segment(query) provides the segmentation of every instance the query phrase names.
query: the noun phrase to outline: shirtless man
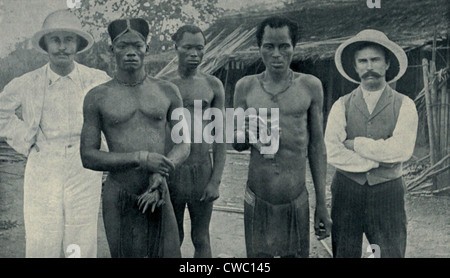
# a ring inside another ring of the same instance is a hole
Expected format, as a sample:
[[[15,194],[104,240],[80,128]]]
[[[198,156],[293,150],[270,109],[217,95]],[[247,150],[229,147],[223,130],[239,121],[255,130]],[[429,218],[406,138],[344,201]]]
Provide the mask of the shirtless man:
[[[115,20],[109,24],[108,31],[112,41],[111,50],[117,61],[117,71],[114,79],[93,89],[87,94],[84,104],[84,122],[81,138],[81,153],[83,164],[86,168],[99,171],[110,171],[103,190],[103,215],[107,238],[112,257],[181,257],[178,234],[175,218],[169,196],[165,177],[189,156],[189,145],[184,143],[173,146],[172,150],[165,157],[165,128],[168,121],[171,127],[175,122],[169,120],[173,110],[182,106],[182,99],[176,86],[166,81],[148,77],[144,67],[144,57],[148,52],[147,38],[149,31],[148,23],[141,18]],[[101,131],[105,136],[110,152],[100,151]]]
[[[273,159],[265,157],[256,150],[254,146],[248,143],[248,119],[246,123],[246,143],[237,143],[240,127],[236,133],[234,148],[239,151],[251,148],[251,154],[245,198],[244,215],[247,257],[309,257],[309,211],[308,194],[305,184],[306,166],[308,157],[315,188],[316,200],[314,230],[320,240],[330,235],[331,222],[325,201],[326,153],[323,137],[322,116],[323,91],[320,80],[311,75],[293,72],[289,67],[291,62],[297,38],[298,27],[292,22],[284,18],[272,17],[263,21],[258,28],[256,35],[261,56],[266,68],[263,73],[242,78],[236,85],[234,101],[234,107],[246,109],[251,107],[257,110],[261,108],[278,108],[280,133],[279,148]]]
[[[209,228],[214,200],[219,197],[219,186],[224,167],[226,156],[226,144],[215,142],[211,145],[203,140],[199,143],[194,142],[194,132],[202,132],[209,121],[202,121],[202,130],[191,132],[191,149],[189,158],[170,176],[169,183],[170,194],[178,225],[180,240],[180,245],[184,238],[183,226],[185,209],[187,204],[191,220],[191,238],[195,249],[194,258],[206,258],[211,257],[211,250],[209,232]],[[163,77],[178,86],[182,97],[184,105],[191,115],[191,127],[194,127],[194,100],[201,100],[203,112],[210,107],[218,108],[224,114],[224,102],[225,96],[223,86],[220,80],[213,76],[204,73],[198,70],[204,54],[205,38],[201,29],[192,25],[184,25],[171,38],[175,41],[178,58],[178,70]],[[213,162],[212,164],[209,151],[212,146]]]

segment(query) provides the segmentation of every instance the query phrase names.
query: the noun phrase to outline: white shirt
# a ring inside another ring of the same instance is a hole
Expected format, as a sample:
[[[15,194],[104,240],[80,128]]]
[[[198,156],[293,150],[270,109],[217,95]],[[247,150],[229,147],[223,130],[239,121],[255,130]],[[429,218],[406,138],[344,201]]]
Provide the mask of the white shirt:
[[[369,113],[372,114],[372,113],[375,108],[377,103],[383,92],[385,88],[385,86],[380,90],[375,91],[371,91],[365,90],[361,85],[361,90],[363,95],[363,99],[364,99],[368,109]]]
[[[409,97],[403,96],[402,104],[399,112],[398,119],[391,138],[385,139],[380,139],[376,140],[365,137],[358,137],[354,138],[354,151],[347,149],[343,143],[347,138],[346,129],[345,105],[342,97],[335,102],[332,107],[329,114],[324,138],[326,146],[328,163],[339,169],[350,172],[366,172],[374,168],[379,167],[379,163],[392,163],[403,162],[409,159],[413,154],[417,134],[418,116],[415,104]],[[369,107],[375,106],[379,98],[374,95],[368,96],[364,97],[370,113],[373,111]],[[375,104],[371,102],[376,100]]]
[[[48,83],[45,94],[41,120],[40,124],[41,132],[38,132],[37,141],[57,141],[69,144],[78,141],[80,136],[83,122],[82,108],[85,94],[81,84],[78,69],[76,66],[71,73],[65,76],[61,76],[52,71],[49,65],[47,73]]]

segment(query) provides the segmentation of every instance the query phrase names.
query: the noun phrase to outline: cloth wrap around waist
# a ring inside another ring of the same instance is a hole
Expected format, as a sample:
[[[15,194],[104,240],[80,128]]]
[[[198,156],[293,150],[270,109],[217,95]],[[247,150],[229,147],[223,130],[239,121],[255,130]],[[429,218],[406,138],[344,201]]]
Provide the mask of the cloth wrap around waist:
[[[168,194],[165,195],[165,204],[151,212],[150,207],[145,214],[140,211],[137,204],[138,195],[127,192],[124,188],[125,186],[114,180],[110,177],[107,177],[103,191],[103,215],[108,242],[110,246],[111,255],[119,257],[177,258],[181,256],[178,230],[172,205]]]
[[[272,256],[279,256],[298,255],[307,257],[309,253],[309,203],[307,190],[305,190],[297,197],[288,203],[275,205],[263,200],[254,194],[247,185],[245,196],[245,216],[247,255],[250,257],[256,254],[268,254]]]

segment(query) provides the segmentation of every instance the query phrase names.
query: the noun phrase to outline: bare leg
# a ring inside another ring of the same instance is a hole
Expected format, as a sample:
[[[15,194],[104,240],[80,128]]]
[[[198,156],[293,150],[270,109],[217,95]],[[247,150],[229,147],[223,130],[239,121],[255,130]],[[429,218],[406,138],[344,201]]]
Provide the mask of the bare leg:
[[[176,220],[178,228],[180,245],[181,246],[183,242],[184,238],[184,229],[183,225],[184,221],[184,214],[186,206],[186,202],[183,200],[177,200],[177,198],[171,198],[172,205],[174,210]]]
[[[193,244],[195,248],[194,258],[211,258],[212,256],[210,243],[209,228],[212,212],[213,202],[207,202],[193,201],[188,204],[189,211],[191,218],[191,236]]]

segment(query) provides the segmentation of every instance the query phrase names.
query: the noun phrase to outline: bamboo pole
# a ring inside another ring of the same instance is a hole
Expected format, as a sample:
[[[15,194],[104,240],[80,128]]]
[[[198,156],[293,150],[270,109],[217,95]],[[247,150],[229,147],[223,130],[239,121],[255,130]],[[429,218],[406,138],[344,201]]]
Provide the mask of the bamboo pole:
[[[447,80],[445,79],[442,81],[444,85],[441,90],[441,117],[440,115],[441,123],[441,135],[440,142],[441,146],[440,147],[442,157],[448,153],[447,147],[448,129],[448,106],[449,104],[447,88]]]
[[[428,133],[429,137],[430,157],[430,161],[433,166],[436,161],[436,159],[434,151],[434,136],[433,138],[434,130],[434,126],[432,118],[431,105],[431,98],[428,86],[429,83],[428,78],[429,75],[428,70],[428,60],[424,58],[422,61],[423,68],[423,72],[424,88],[425,93],[426,109],[427,115]]]
[[[440,159],[440,153],[439,149],[440,145],[439,141],[440,137],[439,135],[440,131],[439,110],[440,106],[439,97],[437,91],[437,83],[436,66],[435,61],[431,60],[430,63],[430,70],[429,77],[431,77],[430,87],[431,101],[431,107],[432,119],[434,126],[433,132],[434,140],[435,154],[436,160]]]
[[[445,131],[445,138],[444,136],[445,144],[445,154],[449,154],[450,152],[450,136],[449,132],[450,116],[450,94],[448,90],[447,85],[448,80],[445,80],[444,84],[443,89],[442,89],[446,96],[446,100],[444,110],[445,110],[444,115],[445,119],[444,123]],[[450,32],[450,31],[448,31],[447,33],[447,37],[446,58],[446,66],[448,72],[450,68]],[[446,165],[450,165],[450,161],[449,163],[448,161]],[[450,178],[450,174],[448,174],[449,179]]]

